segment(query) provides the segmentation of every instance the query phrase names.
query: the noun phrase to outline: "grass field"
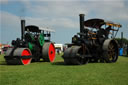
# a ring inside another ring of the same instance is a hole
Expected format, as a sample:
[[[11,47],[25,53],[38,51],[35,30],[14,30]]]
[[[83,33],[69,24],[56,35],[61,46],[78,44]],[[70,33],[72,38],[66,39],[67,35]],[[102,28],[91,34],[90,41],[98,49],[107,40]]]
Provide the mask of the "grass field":
[[[30,63],[32,64],[24,66],[22,65],[6,65],[2,54],[0,57],[0,85],[128,85],[128,57],[119,57],[118,61],[115,63],[90,63],[86,65],[76,66],[78,65],[72,66],[68,66],[64,65],[63,60],[59,55],[57,55],[54,63],[42,62]]]

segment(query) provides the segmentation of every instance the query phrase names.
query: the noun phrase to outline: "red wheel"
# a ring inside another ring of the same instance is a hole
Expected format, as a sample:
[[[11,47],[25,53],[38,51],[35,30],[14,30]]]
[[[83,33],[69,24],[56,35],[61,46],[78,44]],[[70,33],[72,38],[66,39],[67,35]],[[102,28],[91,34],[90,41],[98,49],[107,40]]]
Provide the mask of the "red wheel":
[[[31,56],[31,52],[29,50],[25,49],[22,51],[21,57],[22,56]],[[21,59],[23,65],[25,65],[30,64],[30,63],[32,59],[33,58],[29,58],[25,59]]]
[[[55,48],[53,44],[51,43],[49,47],[49,54],[48,52],[50,62],[53,62],[55,57]]]
[[[32,60],[32,56],[31,51],[27,48],[19,48],[13,49],[15,48],[11,48],[9,49],[8,49],[5,55],[5,59],[7,63],[7,64],[12,65],[26,65],[30,64],[31,60]]]
[[[44,43],[42,50],[42,55],[44,56],[42,56],[44,60],[45,61],[50,62],[48,61],[53,62],[55,58],[55,48],[53,43],[47,42],[49,43]]]

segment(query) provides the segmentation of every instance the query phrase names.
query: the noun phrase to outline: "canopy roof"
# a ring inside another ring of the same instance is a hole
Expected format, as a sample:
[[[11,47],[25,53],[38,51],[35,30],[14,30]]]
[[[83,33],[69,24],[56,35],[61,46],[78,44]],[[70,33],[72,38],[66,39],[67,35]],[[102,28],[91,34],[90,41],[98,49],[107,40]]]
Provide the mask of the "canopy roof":
[[[105,25],[117,27],[122,27],[122,25],[113,23],[114,22],[106,21],[102,20],[104,19],[90,19],[85,21],[84,20],[84,25],[87,27],[96,28],[97,29],[101,27],[103,25]]]
[[[30,30],[28,31],[35,32],[45,31],[52,32],[56,32],[54,30],[47,28],[39,27],[34,25],[30,25],[25,27],[25,31]]]

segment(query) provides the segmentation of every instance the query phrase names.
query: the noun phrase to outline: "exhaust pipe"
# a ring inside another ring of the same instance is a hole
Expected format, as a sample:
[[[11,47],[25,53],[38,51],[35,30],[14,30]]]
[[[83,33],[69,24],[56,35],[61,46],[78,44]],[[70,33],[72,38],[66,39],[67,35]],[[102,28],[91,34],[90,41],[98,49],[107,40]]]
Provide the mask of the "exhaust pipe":
[[[21,20],[21,40],[24,40],[25,28],[25,20]]]
[[[85,14],[79,14],[80,18],[80,33],[82,33],[84,28],[84,18]]]

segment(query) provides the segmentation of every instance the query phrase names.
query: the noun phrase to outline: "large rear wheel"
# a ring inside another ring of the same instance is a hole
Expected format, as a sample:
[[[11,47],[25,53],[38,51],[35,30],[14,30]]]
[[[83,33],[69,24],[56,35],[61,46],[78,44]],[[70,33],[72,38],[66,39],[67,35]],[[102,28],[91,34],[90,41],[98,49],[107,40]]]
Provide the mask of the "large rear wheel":
[[[117,61],[118,57],[118,45],[116,41],[111,39],[109,39],[105,41],[103,47],[104,52],[103,57],[104,60],[108,63],[112,63]]]
[[[55,48],[53,43],[49,42],[46,43],[45,42],[42,48],[42,56],[44,60],[44,61],[49,62],[53,62],[55,58]]]

